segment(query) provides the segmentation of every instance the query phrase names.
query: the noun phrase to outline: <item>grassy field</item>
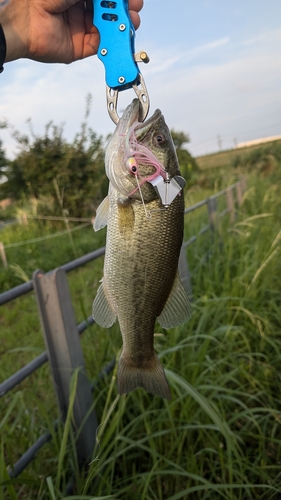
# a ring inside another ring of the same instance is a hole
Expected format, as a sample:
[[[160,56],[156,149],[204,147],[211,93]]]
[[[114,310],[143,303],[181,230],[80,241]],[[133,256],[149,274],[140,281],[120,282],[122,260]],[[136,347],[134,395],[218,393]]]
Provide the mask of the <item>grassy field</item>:
[[[239,157],[244,158],[255,151],[257,151],[262,148],[267,147],[275,146],[277,143],[281,143],[279,140],[270,142],[265,145],[261,145],[259,144],[246,147],[222,151],[218,153],[215,153],[202,156],[196,158],[197,163],[200,169],[204,170],[209,169],[220,167],[227,168],[231,168],[235,162],[236,158]]]
[[[70,498],[132,500],[205,500],[212,499],[240,500],[251,499],[279,500],[281,496],[281,482],[280,325],[280,304],[281,266],[280,253],[281,181],[252,175],[235,223],[229,227],[227,217],[222,221],[220,232],[214,237],[208,232],[187,249],[193,289],[192,317],[188,323],[170,331],[164,331],[158,324],[155,339],[156,349],[166,370],[172,393],[172,401],[168,402],[139,390],[122,397],[117,396],[115,372],[102,382],[94,395],[96,411],[100,425],[91,464],[83,471],[78,470],[73,436],[69,425],[59,427],[59,431],[18,479],[7,482],[8,487],[0,486],[0,499],[66,499],[65,487],[73,473],[75,477],[75,493]],[[50,429],[58,414],[48,365],[44,365],[39,371],[2,399],[0,424],[3,450],[0,456],[0,484],[6,479],[5,466],[14,463],[43,431]],[[6,378],[44,349],[33,293],[1,308],[1,379]],[[102,244],[105,234],[96,237],[86,228],[73,233],[72,243],[55,243],[58,239],[48,240],[39,251],[27,245],[25,251],[8,255],[8,261],[18,265],[29,279],[34,268],[41,267],[46,271]],[[120,353],[121,341],[118,326],[113,326],[108,332],[94,325],[83,334],[82,343],[88,374],[93,380],[107,361]],[[91,306],[102,272],[102,259],[68,275],[76,317],[79,322],[90,314]],[[208,190],[196,185],[186,195],[188,206],[233,182],[234,174],[229,171]],[[206,207],[186,216],[186,240],[207,222]],[[5,241],[30,239],[35,232],[33,227],[16,230],[11,227]],[[5,287],[14,280],[15,267],[1,280]],[[70,407],[68,423],[72,420]],[[51,226],[49,232],[58,230]],[[41,231],[45,235],[46,225]]]

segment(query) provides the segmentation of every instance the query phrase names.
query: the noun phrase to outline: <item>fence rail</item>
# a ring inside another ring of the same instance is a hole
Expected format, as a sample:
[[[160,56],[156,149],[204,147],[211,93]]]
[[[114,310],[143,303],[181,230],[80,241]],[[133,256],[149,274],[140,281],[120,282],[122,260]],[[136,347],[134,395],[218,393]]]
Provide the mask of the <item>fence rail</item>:
[[[3,305],[35,289],[37,303],[47,350],[26,365],[0,384],[0,397],[4,396],[49,360],[54,380],[54,384],[62,417],[67,413],[67,402],[70,378],[75,368],[85,369],[81,345],[78,339],[80,334],[95,321],[91,316],[79,324],[74,323],[74,314],[67,284],[65,274],[103,256],[105,252],[105,246],[63,265],[58,269],[50,271],[46,274],[41,271],[36,271],[32,280],[0,294],[0,305]],[[239,208],[241,204],[243,195],[246,189],[246,180],[242,179],[229,187],[185,209],[185,215],[189,214],[203,206],[207,206],[209,221],[197,234],[184,241],[179,261],[179,272],[188,295],[192,295],[191,283],[185,249],[199,237],[209,230],[215,231],[218,218],[230,213],[230,223],[235,219],[235,205],[234,192],[236,192],[236,201]],[[96,383],[87,386],[87,396],[76,400],[76,424],[79,429],[86,414],[91,414],[90,420],[79,433],[78,456],[81,462],[85,460],[93,448],[93,438],[89,439],[90,434],[96,436],[97,422],[94,411],[89,411],[93,402],[89,395]],[[17,477],[27,466],[46,442],[52,438],[52,432],[46,432],[26,451],[8,472],[11,477]],[[51,308],[47,311],[45,296],[47,290],[52,290],[52,294],[58,295]],[[96,378],[100,380],[113,369],[116,360],[112,360]],[[217,199],[225,194],[226,208],[218,214],[217,205]],[[83,393],[86,378],[82,378],[81,387]],[[54,308],[56,312],[56,320],[53,322]],[[61,323],[60,329],[58,330],[56,321]],[[58,422],[54,422],[54,430],[58,427]],[[72,317],[70,324],[68,316]]]
[[[33,280],[31,280],[23,284],[17,286],[7,291],[0,294],[0,305],[3,305],[29,292],[33,290],[34,287]],[[81,257],[67,263],[59,267],[67,273],[81,266],[86,264],[91,261],[96,259],[105,254],[105,247],[102,247]],[[51,270],[46,274],[50,274],[55,270]]]

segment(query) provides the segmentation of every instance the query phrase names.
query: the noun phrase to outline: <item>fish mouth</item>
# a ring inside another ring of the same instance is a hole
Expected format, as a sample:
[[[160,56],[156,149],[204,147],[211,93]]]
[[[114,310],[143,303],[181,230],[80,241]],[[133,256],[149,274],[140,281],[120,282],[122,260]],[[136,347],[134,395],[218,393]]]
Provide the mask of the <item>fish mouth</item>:
[[[123,113],[117,125],[116,131],[118,131],[118,135],[120,133],[126,135],[130,128],[136,123],[138,123],[139,116],[140,112],[140,103],[138,99],[134,99],[126,108]]]
[[[141,130],[144,128],[149,127],[158,121],[159,119],[162,115],[161,111],[158,109],[156,109],[152,116],[144,122],[140,123],[135,127],[135,131]]]
[[[161,120],[161,117],[164,121],[164,118],[160,110],[156,109],[152,116],[148,119],[142,123],[142,122],[137,123],[134,127],[134,131],[137,141],[141,141],[148,132],[150,130],[157,126]]]
[[[117,127],[123,129],[123,133],[129,130],[132,126],[136,124],[134,128],[135,131],[144,131],[142,130],[148,128],[152,125],[157,122],[162,115],[161,110],[157,109],[150,118],[143,122],[139,122],[140,108],[140,102],[137,98],[132,101],[130,105],[128,105],[118,123]]]

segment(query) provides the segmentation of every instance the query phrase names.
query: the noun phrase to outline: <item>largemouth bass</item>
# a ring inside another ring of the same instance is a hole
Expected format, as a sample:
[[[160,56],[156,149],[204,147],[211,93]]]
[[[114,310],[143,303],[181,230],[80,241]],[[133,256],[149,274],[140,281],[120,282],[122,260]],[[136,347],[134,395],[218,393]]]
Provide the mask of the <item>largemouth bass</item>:
[[[189,301],[178,274],[178,261],[183,238],[184,218],[184,197],[181,186],[179,165],[171,135],[160,110],[156,110],[152,117],[143,123],[138,123],[139,109],[139,102],[136,98],[125,110],[107,147],[105,158],[106,173],[110,181],[108,195],[98,208],[93,229],[98,230],[107,225],[107,233],[104,269],[104,275],[93,304],[93,317],[99,325],[108,328],[118,319],[122,335],[123,347],[118,366],[118,394],[125,394],[141,386],[148,392],[170,400],[171,396],[164,370],[154,350],[153,343],[156,318],[163,328],[172,328],[186,321],[190,315]],[[165,191],[173,181],[176,192],[173,201],[165,206]]]

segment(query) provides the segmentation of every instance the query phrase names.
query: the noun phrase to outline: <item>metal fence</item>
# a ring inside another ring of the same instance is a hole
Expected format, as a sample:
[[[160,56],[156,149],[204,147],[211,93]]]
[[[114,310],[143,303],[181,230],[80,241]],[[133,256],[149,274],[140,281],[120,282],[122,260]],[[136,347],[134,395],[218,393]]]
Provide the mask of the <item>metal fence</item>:
[[[79,430],[77,442],[77,452],[78,458],[81,463],[91,457],[95,444],[95,440],[98,423],[93,406],[92,392],[95,384],[91,384],[86,374],[84,359],[79,336],[88,326],[94,323],[94,319],[90,316],[80,324],[76,324],[74,313],[66,276],[67,273],[79,267],[104,255],[106,247],[102,247],[47,273],[39,270],[34,272],[32,280],[0,294],[0,305],[4,305],[13,300],[33,290],[36,296],[37,306],[47,350],[33,360],[0,384],[0,397],[5,395],[45,363],[49,361],[56,394],[61,415],[64,420],[66,416],[68,407],[70,382],[74,371],[78,370],[77,388],[73,411],[75,429]],[[234,222],[236,215],[236,208],[241,205],[243,195],[246,189],[246,180],[243,179],[236,183],[208,198],[186,209],[185,215],[189,214],[203,206],[207,207],[209,223],[205,226],[195,235],[183,242],[179,263],[179,272],[188,295],[192,296],[191,280],[186,255],[186,248],[195,241],[201,235],[210,230],[215,231],[219,218],[228,213],[230,223]],[[24,453],[8,472],[11,478],[17,477],[27,466],[37,453],[52,436],[51,432],[46,432]],[[112,360],[97,377],[97,382],[112,370],[116,360]],[[225,196],[225,208],[222,212],[218,213],[217,198]],[[58,427],[58,422],[54,422],[54,429]]]

